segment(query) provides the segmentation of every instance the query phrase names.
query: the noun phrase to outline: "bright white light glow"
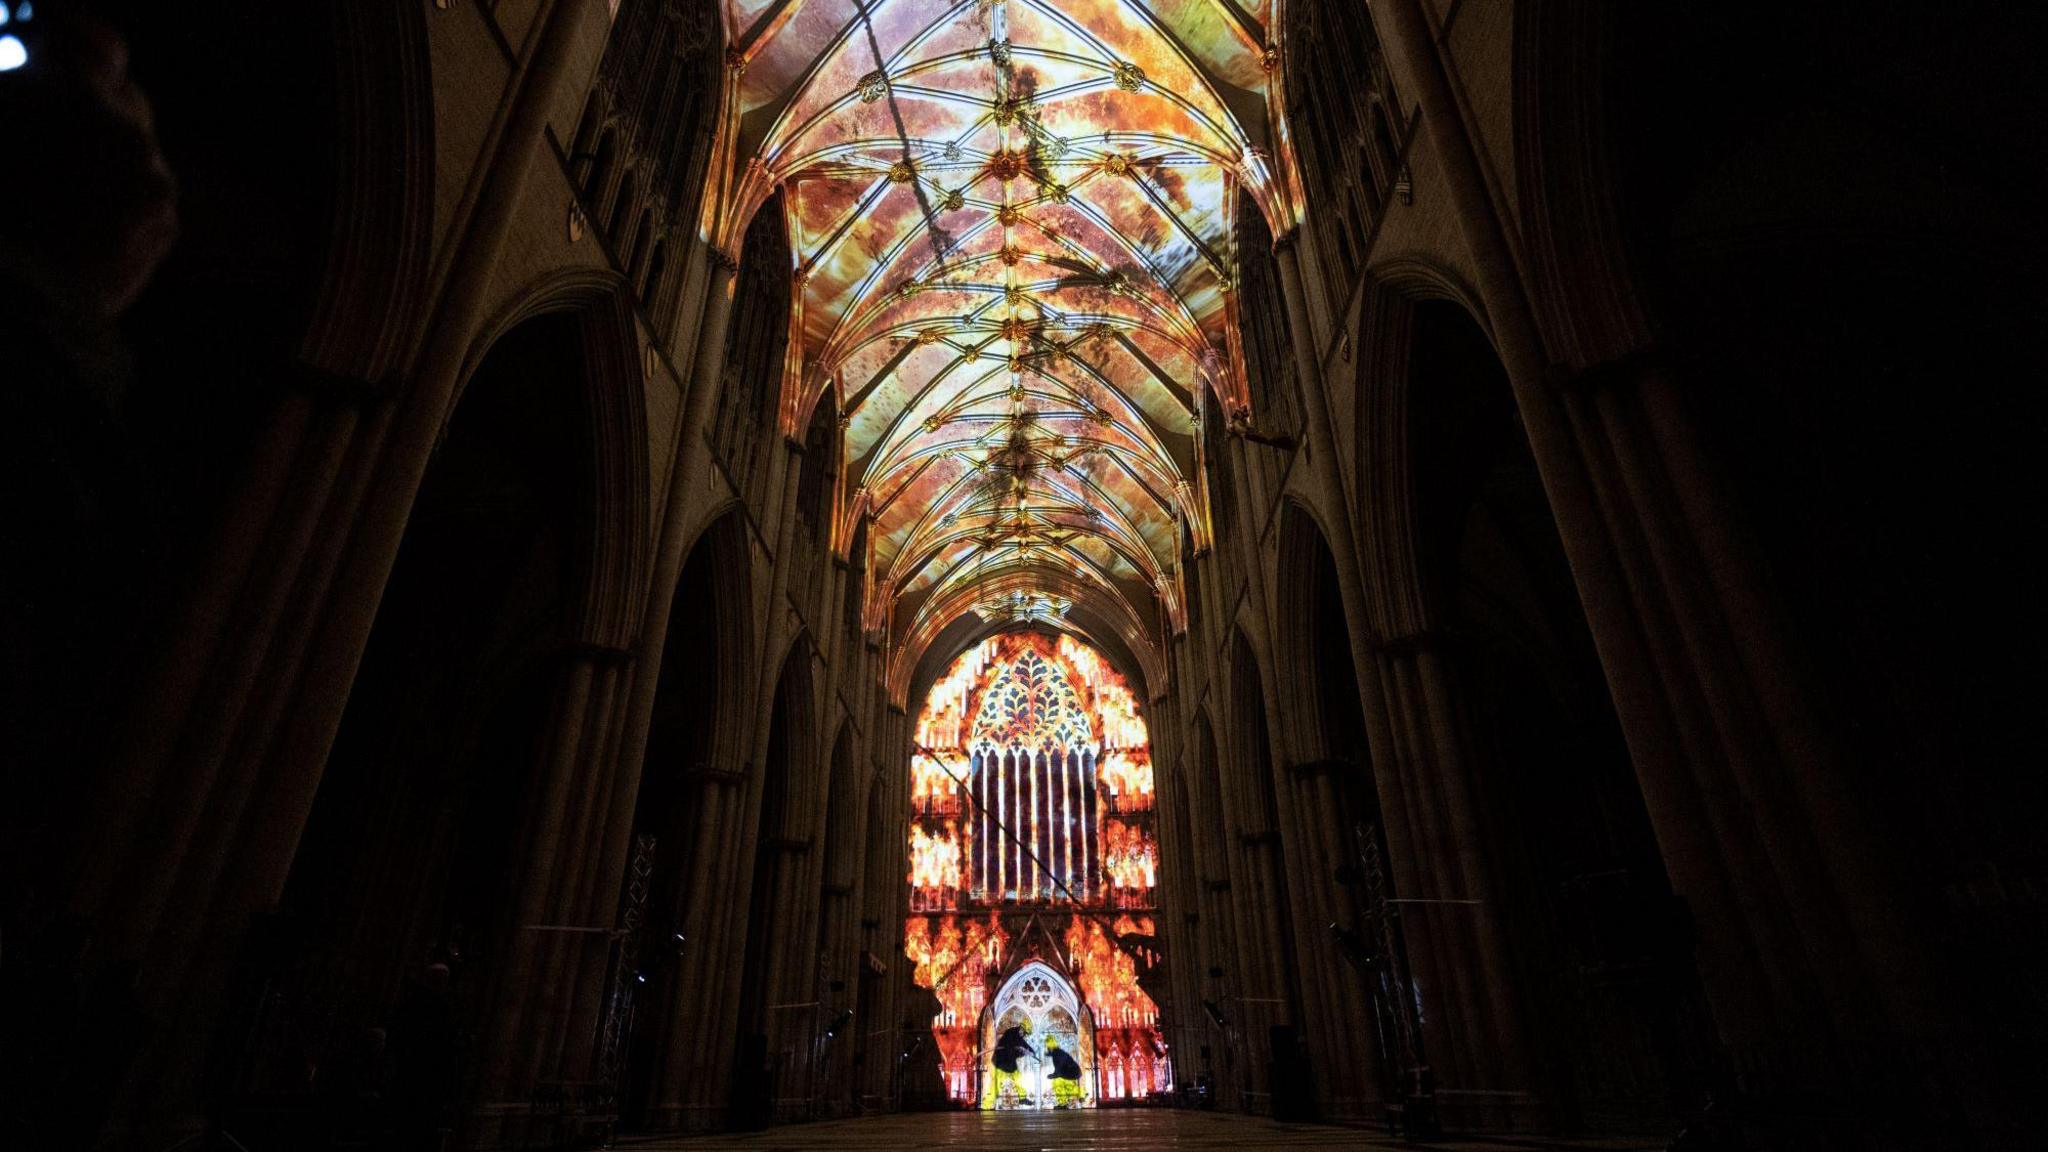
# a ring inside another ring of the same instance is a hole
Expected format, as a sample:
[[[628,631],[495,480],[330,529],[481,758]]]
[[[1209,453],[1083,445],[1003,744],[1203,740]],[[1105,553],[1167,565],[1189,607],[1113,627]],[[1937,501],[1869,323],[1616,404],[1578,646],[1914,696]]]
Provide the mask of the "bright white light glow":
[[[26,47],[18,37],[12,35],[0,36],[0,72],[12,71],[22,67],[29,61]]]

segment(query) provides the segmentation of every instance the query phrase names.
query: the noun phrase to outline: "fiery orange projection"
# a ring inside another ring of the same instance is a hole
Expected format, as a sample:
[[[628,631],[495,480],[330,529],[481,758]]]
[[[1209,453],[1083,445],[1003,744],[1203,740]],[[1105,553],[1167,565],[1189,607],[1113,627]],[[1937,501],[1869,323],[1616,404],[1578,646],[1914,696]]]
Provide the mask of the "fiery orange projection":
[[[1013,1101],[1031,1095],[1011,1082],[1006,1095],[989,1089],[988,1044],[997,1031],[1025,1018],[1016,1007],[997,1022],[993,992],[1021,967],[1036,960],[1070,986],[1086,1020],[1058,1023],[1083,1033],[1067,1038],[1084,1059],[1085,1101],[1145,1097],[1170,1086],[1171,1072],[1156,1005],[1138,981],[1159,959],[1154,917],[1158,851],[1152,816],[1154,784],[1147,731],[1134,695],[1096,651],[1068,637],[1017,631],[987,640],[962,655],[932,687],[916,728],[908,854],[911,909],[904,943],[919,985],[933,990],[942,1006],[933,1023],[947,1091],[959,1103]]]
[[[1168,638],[1187,627],[1182,555],[1209,546],[1209,506],[1202,462],[1250,403],[1238,315],[1239,237],[1254,215],[1277,237],[1300,224],[1292,144],[1279,109],[1282,43],[1279,0],[1126,3],[1115,0],[721,0],[730,41],[717,188],[697,226],[724,257],[734,257],[757,210],[781,211],[794,283],[777,417],[791,437],[829,417],[843,494],[831,523],[866,540],[863,627],[886,643],[889,698],[904,707],[928,649],[962,619],[1114,639],[1151,690],[1165,686]],[[933,685],[916,724],[906,871],[914,912],[905,947],[944,1006],[947,1089],[960,1101],[1045,1104],[1044,1081],[985,1092],[998,1000],[1028,990],[1029,1019],[1069,1029],[1086,1072],[1080,1103],[1145,1095],[1171,1084],[1170,1065],[1134,981],[1157,954],[1154,935],[1106,928],[1154,910],[1158,864],[1153,771],[1142,704],[1099,651],[1074,640],[1018,631],[975,645]],[[1058,923],[1090,928],[1071,946]],[[1096,992],[1075,991],[1092,962]]]
[[[945,897],[950,893],[957,893],[962,881],[962,851],[958,829],[954,821],[947,820],[940,835],[928,835],[922,826],[913,826],[911,830],[909,879],[915,899],[919,893],[937,897],[940,907],[950,903]]]
[[[989,997],[989,973],[999,964],[1007,939],[998,916],[991,913],[986,922],[969,920],[963,930],[956,915],[937,918],[912,916],[906,923],[905,956],[915,962],[914,979],[919,986],[934,989],[942,1008],[933,1018],[932,1028],[950,1095],[959,1100],[971,1086],[979,1021]]]
[[[1104,867],[1111,880],[1113,905],[1117,907],[1149,907],[1153,903],[1151,890],[1156,886],[1157,862],[1156,846],[1144,828],[1114,819],[1106,821],[1104,832]]]
[[[1106,1097],[1142,1097],[1167,1086],[1170,1076],[1166,1047],[1158,1033],[1158,1007],[1138,983],[1138,963],[1156,964],[1158,955],[1148,950],[1139,958],[1113,942],[1099,920],[1072,918],[1064,938],[1079,975],[1078,981],[1095,1024],[1095,1044]]]

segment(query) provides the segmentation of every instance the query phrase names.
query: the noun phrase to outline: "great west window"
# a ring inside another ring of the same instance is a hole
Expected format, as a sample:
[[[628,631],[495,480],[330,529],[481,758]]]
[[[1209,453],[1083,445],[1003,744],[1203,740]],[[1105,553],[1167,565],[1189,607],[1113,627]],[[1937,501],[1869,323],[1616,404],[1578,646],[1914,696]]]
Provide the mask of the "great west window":
[[[1068,637],[1020,631],[986,640],[959,658],[931,690],[920,716],[911,766],[913,811],[909,835],[910,908],[905,945],[919,985],[933,990],[942,1008],[932,1022],[948,1093],[957,1101],[987,1107],[1086,1106],[1102,1099],[1139,1098],[1171,1088],[1171,1064],[1159,1029],[1159,1008],[1144,986],[1160,960],[1154,918],[1158,847],[1153,825],[1154,787],[1147,730],[1128,687],[1095,650]],[[1031,990],[1046,982],[1079,1005],[1079,1013],[1050,1013],[1039,1003],[1006,995],[1028,967]]]

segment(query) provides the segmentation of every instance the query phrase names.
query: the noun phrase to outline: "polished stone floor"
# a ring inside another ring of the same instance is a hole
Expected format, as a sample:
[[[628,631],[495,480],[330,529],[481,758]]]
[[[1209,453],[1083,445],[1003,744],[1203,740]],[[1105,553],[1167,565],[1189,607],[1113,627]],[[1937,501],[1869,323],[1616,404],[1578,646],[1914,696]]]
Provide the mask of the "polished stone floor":
[[[1140,1152],[1161,1148],[1269,1150],[1307,1148],[1401,1149],[1417,1147],[1360,1130],[1319,1125],[1281,1124],[1262,1118],[1178,1110],[1124,1109],[1063,1113],[1024,1112],[903,1114],[780,1127],[762,1132],[642,1143],[621,1141],[620,1147],[639,1150],[789,1152],[817,1149],[896,1150],[919,1149],[972,1149],[984,1152]],[[1587,1139],[1498,1136],[1447,1140],[1426,1145],[1434,1152],[1653,1152],[1664,1147],[1665,1140]]]

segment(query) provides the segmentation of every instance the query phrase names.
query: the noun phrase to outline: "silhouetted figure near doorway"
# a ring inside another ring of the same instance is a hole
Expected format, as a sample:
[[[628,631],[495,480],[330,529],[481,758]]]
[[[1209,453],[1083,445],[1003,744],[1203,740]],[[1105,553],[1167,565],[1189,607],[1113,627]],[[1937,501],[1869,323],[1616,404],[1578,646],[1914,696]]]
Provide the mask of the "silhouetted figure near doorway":
[[[1081,1081],[1082,1071],[1078,1061],[1059,1045],[1057,1038],[1048,1036],[1045,1042],[1047,1055],[1051,1065],[1051,1087],[1056,1107],[1066,1108],[1079,1106],[1085,1094]]]
[[[87,1142],[144,1030],[130,988],[132,976],[67,905],[71,838],[58,830],[103,762],[107,715],[153,579],[146,486],[120,417],[129,364],[114,326],[164,259],[176,234],[175,186],[154,134],[151,108],[128,74],[128,46],[118,33],[69,4],[15,18],[9,30],[27,56],[0,79],[0,419],[0,937],[0,1030],[8,1056],[0,1088],[0,1145],[33,1148]]]
[[[0,761],[6,762],[8,821],[33,821],[58,800],[48,789],[95,759],[94,735],[105,730],[110,682],[136,631],[134,602],[151,577],[143,478],[121,418],[129,361],[114,327],[168,252],[176,231],[175,187],[155,139],[150,106],[129,77],[127,44],[108,27],[52,6],[10,31],[36,29],[28,62],[0,76],[0,151],[8,174],[0,183],[0,512]],[[41,849],[8,837],[13,851]]]
[[[769,1054],[769,1037],[762,1033],[748,1033],[743,1036],[732,1094],[732,1122],[735,1127],[745,1130],[758,1130],[767,1126],[773,1118],[770,1088],[775,1079],[775,1068]]]
[[[391,1032],[392,1070],[390,1093],[393,1146],[399,1152],[435,1152],[444,1147],[453,1121],[449,1111],[455,1096],[457,1048],[450,992],[450,969],[444,964],[429,964],[402,997]]]
[[[1012,1102],[1021,1102],[1030,1098],[1024,1089],[1019,1073],[1020,1060],[1032,1054],[1033,1050],[1025,1036],[1029,1023],[1009,1027],[999,1037],[991,1056],[996,1082],[996,1097],[1000,1102],[1007,1092]]]

